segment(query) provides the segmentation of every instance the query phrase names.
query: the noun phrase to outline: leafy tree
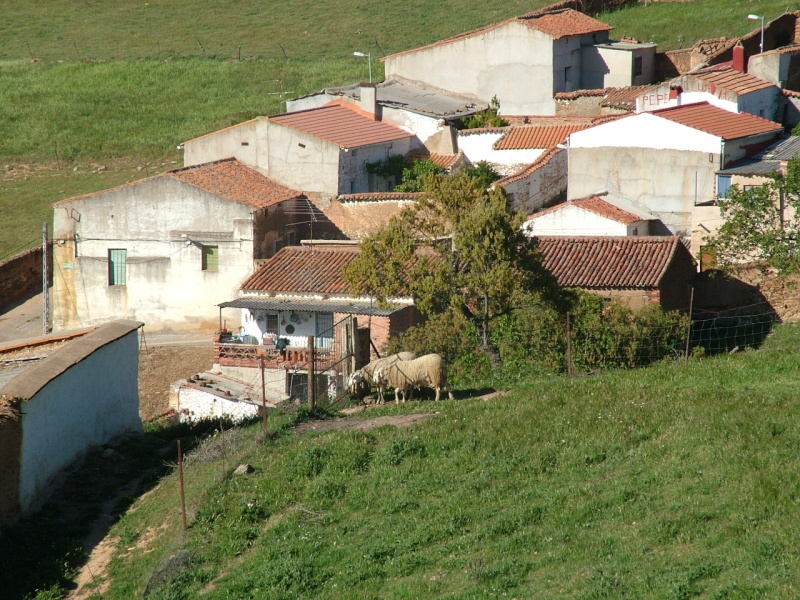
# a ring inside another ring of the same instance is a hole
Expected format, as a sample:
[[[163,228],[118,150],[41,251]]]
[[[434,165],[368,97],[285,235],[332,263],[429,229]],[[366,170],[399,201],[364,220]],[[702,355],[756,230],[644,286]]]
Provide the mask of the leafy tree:
[[[444,169],[440,166],[436,165],[430,158],[422,158],[414,161],[402,171],[402,181],[396,186],[395,190],[401,192],[420,192],[425,191],[425,184],[430,176],[444,173]]]
[[[490,326],[498,318],[515,310],[521,297],[527,294],[535,294],[554,302],[563,297],[554,277],[543,267],[537,241],[523,234],[520,228],[525,216],[511,212],[505,194],[501,189],[487,190],[466,173],[447,176],[435,175],[427,179],[427,194],[395,218],[380,232],[362,241],[360,258],[346,269],[345,276],[357,292],[373,295],[383,304],[391,297],[406,294],[412,295],[418,308],[431,319],[454,310],[474,325],[479,334],[483,351],[491,350]]]
[[[464,129],[471,129],[487,127],[501,127],[508,126],[510,122],[498,115],[500,103],[495,95],[490,102],[490,107],[471,116],[467,117],[462,120],[462,125]]]
[[[474,166],[467,166],[464,170],[466,174],[476,180],[476,185],[482,188],[487,188],[491,186],[491,184],[501,178],[500,174],[486,161],[480,161]]]
[[[724,223],[713,237],[709,240],[715,249],[718,263],[722,269],[731,271],[743,263],[759,263],[763,268],[773,269],[781,276],[787,276],[800,270],[800,249],[798,245],[800,238],[800,160],[794,159],[789,161],[786,174],[774,174],[773,180],[759,187],[743,190],[736,186],[730,188],[727,199],[719,201]]]

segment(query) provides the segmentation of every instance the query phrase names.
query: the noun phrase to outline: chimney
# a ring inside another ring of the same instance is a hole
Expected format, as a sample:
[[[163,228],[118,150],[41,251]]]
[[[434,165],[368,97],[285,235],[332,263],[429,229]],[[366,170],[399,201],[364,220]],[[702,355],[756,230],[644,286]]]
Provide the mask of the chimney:
[[[371,116],[374,121],[379,120],[377,114],[377,99],[376,84],[372,83],[361,83],[359,87],[360,95],[360,108]]]
[[[743,73],[746,72],[745,65],[745,54],[743,45],[739,41],[733,49],[732,68],[735,70]]]

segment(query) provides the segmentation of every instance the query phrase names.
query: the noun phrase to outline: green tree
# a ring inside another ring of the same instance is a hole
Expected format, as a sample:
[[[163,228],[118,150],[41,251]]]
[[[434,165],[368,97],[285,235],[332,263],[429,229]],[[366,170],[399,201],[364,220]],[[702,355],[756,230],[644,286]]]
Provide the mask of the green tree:
[[[436,165],[430,158],[423,158],[413,161],[410,165],[403,169],[401,182],[396,186],[395,191],[404,192],[420,192],[425,191],[426,182],[430,176],[444,173],[444,169],[440,166]]]
[[[394,296],[411,294],[420,310],[431,319],[453,310],[471,322],[479,333],[483,350],[491,350],[490,327],[496,319],[515,310],[521,297],[535,293],[551,302],[561,300],[561,291],[555,279],[543,266],[537,240],[524,235],[520,229],[525,215],[512,213],[503,189],[487,190],[466,173],[448,176],[435,175],[427,179],[426,195],[394,219],[380,232],[362,241],[360,258],[346,269],[345,276],[357,292],[371,294],[382,304]]]
[[[497,114],[499,113],[500,103],[495,95],[490,102],[490,107],[471,116],[467,117],[462,120],[462,125],[464,129],[471,129],[487,127],[501,127],[508,126],[509,122]]]
[[[736,186],[731,186],[727,198],[719,202],[724,223],[709,241],[715,249],[718,263],[723,270],[732,271],[744,263],[756,263],[767,269],[773,269],[781,276],[788,276],[800,270],[800,249],[798,245],[800,238],[800,159],[792,159],[788,164],[786,175],[777,172],[771,181],[759,187],[743,190]]]

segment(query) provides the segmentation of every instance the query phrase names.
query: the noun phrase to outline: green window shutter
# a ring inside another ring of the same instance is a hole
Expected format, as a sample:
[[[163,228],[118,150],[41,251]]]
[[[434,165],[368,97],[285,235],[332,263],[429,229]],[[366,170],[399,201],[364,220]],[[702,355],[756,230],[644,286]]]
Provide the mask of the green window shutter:
[[[126,269],[127,249],[108,249],[108,285],[126,285]]]
[[[213,271],[215,272],[219,270],[219,250],[218,246],[202,245],[202,270],[207,271]]]

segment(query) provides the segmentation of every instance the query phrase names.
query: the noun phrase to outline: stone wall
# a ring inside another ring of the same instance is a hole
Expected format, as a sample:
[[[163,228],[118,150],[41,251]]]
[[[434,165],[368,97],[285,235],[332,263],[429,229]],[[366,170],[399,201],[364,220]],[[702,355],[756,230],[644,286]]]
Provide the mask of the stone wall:
[[[21,253],[5,261],[0,264],[0,311],[3,311],[33,296],[42,290],[42,247],[37,247]],[[48,255],[49,285],[52,285],[52,244],[48,244]]]

